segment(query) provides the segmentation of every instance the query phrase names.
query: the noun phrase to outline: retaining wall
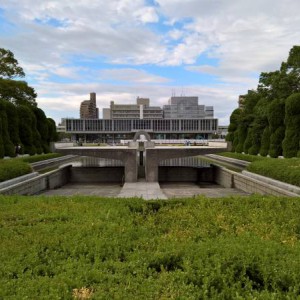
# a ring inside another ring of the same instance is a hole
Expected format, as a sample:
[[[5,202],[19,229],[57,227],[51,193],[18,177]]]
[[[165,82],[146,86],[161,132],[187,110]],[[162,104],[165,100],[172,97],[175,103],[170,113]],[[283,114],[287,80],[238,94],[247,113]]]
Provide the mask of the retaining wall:
[[[213,168],[204,168],[184,167],[159,166],[158,177],[158,181],[161,182],[214,182],[214,175]]]
[[[58,188],[66,184],[69,181],[71,165],[69,165],[47,173],[25,180],[21,182],[16,183],[4,188],[0,189],[0,194],[9,195],[32,195],[37,194],[45,190]]]
[[[103,182],[101,183],[110,182],[116,182],[120,183],[125,180],[124,179],[124,167],[73,167],[70,169],[70,173],[69,182],[74,183],[98,183]]]
[[[248,193],[254,193],[266,195],[283,196],[299,197],[299,195],[288,190],[274,185],[272,185],[266,182],[262,181],[262,179],[258,180],[249,176],[226,169],[218,166],[214,166],[214,174],[215,182],[224,187],[229,188],[236,188]]]

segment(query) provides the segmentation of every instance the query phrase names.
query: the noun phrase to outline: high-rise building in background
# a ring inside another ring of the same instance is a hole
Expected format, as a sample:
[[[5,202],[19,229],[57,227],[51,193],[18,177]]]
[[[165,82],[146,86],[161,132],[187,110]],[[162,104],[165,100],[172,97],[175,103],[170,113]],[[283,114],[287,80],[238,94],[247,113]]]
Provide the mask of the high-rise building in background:
[[[169,99],[169,104],[163,106],[164,115],[164,119],[192,119],[209,118],[213,118],[214,113],[213,106],[198,105],[198,97],[194,96],[190,97],[186,96],[174,96]]]
[[[97,107],[96,106],[96,93],[92,92],[94,93],[90,93],[90,100],[83,100],[85,101],[81,102],[80,109],[80,119],[98,119],[99,117],[99,111]]]
[[[65,132],[72,134],[72,140],[99,141],[107,142],[108,141],[118,142],[122,139],[132,139],[136,131],[142,130],[148,132],[152,139],[207,139],[217,134],[218,126],[218,119],[214,117],[214,110],[213,106],[198,105],[198,97],[194,96],[189,96],[171,97],[167,105],[162,108],[158,106],[150,106],[150,99],[137,97],[136,103],[130,104],[117,104],[111,101],[110,108],[103,108],[103,118],[99,120],[96,105],[96,93],[90,93],[90,99],[82,102],[80,108],[80,119],[65,119],[64,124]]]
[[[138,97],[136,100],[136,104],[115,104],[114,101],[111,101],[110,108],[103,108],[103,119],[163,119],[163,111],[160,107],[154,106],[150,106],[150,98],[142,98]]]

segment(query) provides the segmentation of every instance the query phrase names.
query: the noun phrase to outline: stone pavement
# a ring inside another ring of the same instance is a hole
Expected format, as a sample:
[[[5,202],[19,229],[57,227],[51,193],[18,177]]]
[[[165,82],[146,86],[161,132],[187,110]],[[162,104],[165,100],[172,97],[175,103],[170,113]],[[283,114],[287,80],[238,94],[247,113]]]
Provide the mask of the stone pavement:
[[[159,184],[157,182],[153,182],[137,181],[139,182],[129,183],[125,183],[118,197],[124,198],[139,197],[143,198],[144,200],[161,199],[168,199],[166,195],[164,194],[160,188]]]
[[[250,195],[242,191],[232,188],[225,188],[217,184],[211,183],[202,184],[198,184],[190,182],[168,182],[160,184],[161,189],[168,199],[173,198],[191,197],[202,196],[213,198],[233,196],[242,195]]]
[[[199,185],[191,182],[168,182],[164,183],[146,182],[141,181],[134,183],[125,183],[122,189],[121,184],[111,183],[104,183],[86,184],[82,183],[78,184],[67,184],[60,188],[43,192],[42,195],[62,195],[66,196],[71,195],[78,195],[112,197],[119,197],[123,198],[140,197],[146,200],[157,199],[166,199],[188,197],[194,197],[200,195],[208,197],[222,197],[238,195],[248,195],[246,193],[236,189],[228,188],[224,188],[216,184],[203,184]]]

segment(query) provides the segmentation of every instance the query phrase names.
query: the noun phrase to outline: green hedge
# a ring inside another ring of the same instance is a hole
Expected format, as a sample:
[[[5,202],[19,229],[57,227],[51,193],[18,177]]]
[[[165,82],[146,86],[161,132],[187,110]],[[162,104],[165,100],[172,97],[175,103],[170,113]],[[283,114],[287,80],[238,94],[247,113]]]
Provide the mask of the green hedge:
[[[300,224],[300,199],[251,196],[247,197],[215,199],[202,198],[171,201],[146,201],[134,199],[107,199],[92,197],[16,197],[0,197],[0,225],[1,242],[0,247],[1,259],[0,280],[1,284],[0,299],[85,299],[82,294],[90,295],[94,299],[295,299],[300,295],[300,244],[299,240]]]
[[[21,159],[25,162],[32,163],[36,162],[53,158],[56,158],[62,156],[62,154],[56,153],[48,153],[46,154],[36,155],[24,157]]]
[[[256,173],[265,176],[278,180],[295,185],[300,186],[300,158],[282,159],[277,159],[269,158],[265,160],[253,161],[247,168],[248,171]]]
[[[260,156],[255,155],[243,154],[239,153],[227,152],[222,152],[224,153],[219,153],[217,154],[223,156],[236,159],[243,160],[250,162],[256,161],[257,160],[261,160],[265,158]]]
[[[20,176],[33,172],[29,164],[19,159],[11,159],[5,160],[7,159],[1,159],[0,162],[0,182],[4,181]]]

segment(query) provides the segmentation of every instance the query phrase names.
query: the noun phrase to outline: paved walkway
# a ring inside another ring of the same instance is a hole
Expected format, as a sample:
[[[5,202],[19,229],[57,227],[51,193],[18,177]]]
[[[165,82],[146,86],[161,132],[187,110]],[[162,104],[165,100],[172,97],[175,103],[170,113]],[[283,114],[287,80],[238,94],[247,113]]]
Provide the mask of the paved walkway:
[[[164,194],[160,188],[159,184],[156,182],[148,182],[140,181],[142,182],[129,183],[125,183],[118,197],[124,198],[139,197],[143,198],[144,200],[161,199],[168,199],[168,197]]]
[[[237,195],[247,195],[247,193],[231,188],[224,188],[215,184],[198,184],[190,182],[168,182],[164,183],[150,182],[144,182],[131,183],[125,183],[123,187],[116,183],[100,183],[95,184],[73,183],[69,183],[58,189],[48,190],[42,193],[44,195],[62,195],[66,196],[71,195],[88,195],[108,197],[119,197],[126,198],[139,197],[146,200],[157,199],[168,199],[186,197],[194,197],[198,195],[202,195],[208,197],[223,197]]]

